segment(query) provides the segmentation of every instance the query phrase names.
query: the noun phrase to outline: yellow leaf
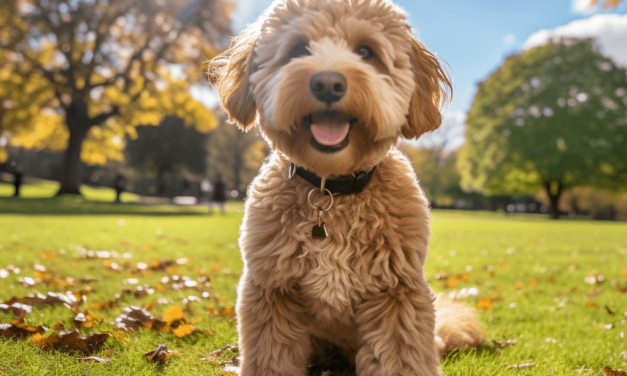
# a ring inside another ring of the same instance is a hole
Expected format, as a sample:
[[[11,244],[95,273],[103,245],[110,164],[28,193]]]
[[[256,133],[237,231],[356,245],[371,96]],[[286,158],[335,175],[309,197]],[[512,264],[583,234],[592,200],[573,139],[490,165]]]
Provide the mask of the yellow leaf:
[[[175,329],[174,329],[172,333],[176,336],[180,338],[182,338],[192,333],[194,329],[193,326],[186,324],[187,325],[182,325]]]
[[[163,320],[170,324],[178,320],[180,320],[184,318],[184,314],[180,306],[176,305],[170,307],[165,310],[162,316]]]
[[[58,255],[57,251],[53,250],[45,250],[39,254],[40,258],[44,259],[45,260],[51,260],[57,257]]]
[[[490,310],[494,309],[493,308],[492,302],[491,298],[483,298],[477,301],[477,309]]]
[[[521,282],[517,282],[519,283],[516,283],[515,288],[517,290],[519,290],[523,288],[524,286],[525,285]]]

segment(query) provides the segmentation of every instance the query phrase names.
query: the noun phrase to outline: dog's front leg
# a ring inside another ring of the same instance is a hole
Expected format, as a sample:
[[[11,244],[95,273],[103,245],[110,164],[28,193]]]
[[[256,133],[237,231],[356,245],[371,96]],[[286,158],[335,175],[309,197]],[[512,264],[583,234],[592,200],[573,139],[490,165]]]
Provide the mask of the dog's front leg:
[[[370,296],[358,309],[356,313],[356,320],[360,347],[356,357],[357,376],[434,376],[439,375],[439,359],[434,339],[434,331],[435,319],[432,294],[425,281],[423,291],[416,291],[400,285],[393,289]]]
[[[257,286],[244,274],[240,283],[237,307],[237,312],[239,331],[239,347],[242,358],[241,369],[241,376],[299,376],[307,374],[306,368],[308,363],[311,347],[309,332],[303,323],[304,311],[299,301],[293,296],[281,293],[276,290],[267,291]]]

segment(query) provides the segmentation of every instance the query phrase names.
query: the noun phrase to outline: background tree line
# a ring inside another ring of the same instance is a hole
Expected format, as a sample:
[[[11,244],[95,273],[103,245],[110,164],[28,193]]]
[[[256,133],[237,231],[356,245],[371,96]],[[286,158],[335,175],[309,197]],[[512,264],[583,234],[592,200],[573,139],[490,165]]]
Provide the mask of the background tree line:
[[[189,93],[194,86],[207,85],[200,65],[226,46],[232,33],[230,17],[234,4],[227,0],[155,1],[138,2],[130,0],[86,0],[68,3],[61,0],[7,0],[0,4],[0,160],[0,170],[25,170],[29,175],[57,180],[61,183],[59,194],[79,193],[79,184],[111,185],[120,172],[129,178],[129,189],[145,195],[170,196],[183,194],[200,196],[199,181],[220,176],[236,197],[242,197],[268,150],[258,133],[242,133],[226,124],[219,110],[208,109]],[[562,39],[509,56],[502,65],[478,85],[476,96],[466,118],[466,141],[460,150],[450,150],[450,128],[443,124],[435,143],[423,148],[407,143],[398,146],[411,158],[424,189],[434,207],[549,212],[555,219],[563,212],[613,218],[627,215],[623,195],[627,186],[627,88],[625,70],[601,54],[593,40]],[[604,1],[602,7],[614,7],[620,2]]]

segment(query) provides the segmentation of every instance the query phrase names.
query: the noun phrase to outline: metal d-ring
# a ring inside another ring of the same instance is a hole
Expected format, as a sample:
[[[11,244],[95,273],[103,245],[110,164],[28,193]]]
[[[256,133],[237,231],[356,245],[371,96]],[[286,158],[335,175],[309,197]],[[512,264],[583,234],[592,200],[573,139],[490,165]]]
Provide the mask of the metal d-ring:
[[[296,167],[294,163],[290,163],[288,169],[288,178],[291,179],[292,179],[295,174],[296,170]]]
[[[329,190],[325,188],[325,190],[329,195],[331,199],[331,201],[329,205],[326,209],[321,209],[325,212],[329,211],[333,205],[334,201],[334,199],[333,194]],[[307,197],[308,203],[313,209],[318,210],[319,210],[319,208],[313,205],[311,201],[311,197],[312,193],[318,190],[317,188],[313,188],[309,193]]]

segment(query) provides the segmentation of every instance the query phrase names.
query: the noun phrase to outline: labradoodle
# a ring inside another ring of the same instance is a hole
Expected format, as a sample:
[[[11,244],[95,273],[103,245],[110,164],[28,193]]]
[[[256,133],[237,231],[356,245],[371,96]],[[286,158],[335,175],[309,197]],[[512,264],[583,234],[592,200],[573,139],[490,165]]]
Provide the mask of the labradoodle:
[[[209,78],[219,94],[221,103],[230,121],[246,131],[257,125],[273,151],[249,188],[240,240],[244,268],[238,290],[237,310],[242,376],[305,376],[312,355],[322,341],[340,346],[352,358],[359,376],[426,376],[439,374],[439,355],[457,348],[478,346],[484,338],[473,310],[455,302],[436,299],[423,273],[429,241],[429,205],[409,161],[395,147],[400,137],[411,139],[438,128],[441,122],[440,106],[446,101],[452,85],[438,58],[415,38],[404,11],[387,0],[276,0],[264,13],[233,40],[229,49],[209,63]]]

